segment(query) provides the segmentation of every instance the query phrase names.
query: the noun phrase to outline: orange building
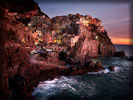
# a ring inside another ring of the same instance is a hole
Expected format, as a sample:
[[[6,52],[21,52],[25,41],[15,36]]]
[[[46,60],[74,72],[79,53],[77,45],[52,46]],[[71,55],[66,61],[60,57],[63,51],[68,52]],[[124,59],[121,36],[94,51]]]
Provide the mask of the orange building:
[[[54,43],[54,39],[51,33],[47,33],[47,43]]]

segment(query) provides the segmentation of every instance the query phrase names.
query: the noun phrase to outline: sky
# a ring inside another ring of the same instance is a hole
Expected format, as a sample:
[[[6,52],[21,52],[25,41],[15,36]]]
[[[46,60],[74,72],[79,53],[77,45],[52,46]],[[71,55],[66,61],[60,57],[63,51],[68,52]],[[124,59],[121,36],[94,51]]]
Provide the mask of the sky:
[[[111,3],[107,3],[101,2],[103,3],[97,2],[38,2],[39,6],[41,9],[41,11],[48,15],[51,18],[57,16],[72,14],[74,14],[78,13],[84,15],[88,15],[86,14],[92,15],[93,18],[98,18],[103,21],[102,22],[105,29],[108,33],[109,36],[114,44],[133,44],[133,40],[131,40],[130,25],[130,6],[128,2],[120,3],[121,2],[114,3],[116,2]]]

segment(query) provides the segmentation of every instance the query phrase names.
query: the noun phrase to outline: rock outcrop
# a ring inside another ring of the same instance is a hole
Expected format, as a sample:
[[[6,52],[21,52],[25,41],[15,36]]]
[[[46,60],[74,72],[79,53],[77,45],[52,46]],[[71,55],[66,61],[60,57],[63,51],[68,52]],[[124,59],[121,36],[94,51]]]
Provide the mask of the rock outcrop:
[[[114,66],[110,66],[107,68],[111,71],[115,71],[115,67]]]
[[[1,54],[0,61],[0,96],[1,100],[19,100],[17,99],[24,100],[24,99],[28,100],[32,98],[31,93],[29,92],[25,89],[25,85],[21,82],[23,81],[22,78],[24,74],[21,73],[25,73],[25,68],[26,70],[29,65],[30,67],[29,56],[28,52],[35,48],[34,40],[32,36],[30,35],[28,31],[25,31],[23,24],[23,23],[18,22],[13,16],[9,16],[7,10],[8,8],[10,11],[11,12],[15,12],[20,14],[24,14],[26,12],[31,10],[32,8],[31,9],[27,9],[25,4],[23,5],[24,1],[26,3],[30,2],[34,5],[38,5],[31,0],[23,0],[23,2],[19,0],[11,0],[13,1],[7,0],[1,0],[0,3],[0,44],[0,56]],[[36,6],[31,6],[39,11],[38,6],[36,9]],[[16,93],[20,94],[16,97]],[[21,90],[22,91],[20,93],[19,91]],[[24,85],[23,87],[20,85]],[[21,93],[23,94],[20,96]],[[22,96],[24,97],[21,98],[21,96]],[[26,9],[21,9],[24,8]],[[20,11],[22,10],[23,12]],[[24,94],[25,92],[26,94]],[[27,5],[28,7],[28,4]]]
[[[90,31],[87,33],[86,34],[81,32],[80,34],[83,36],[80,36],[79,40],[73,48],[75,48],[76,54],[76,55],[80,55],[92,57],[103,56],[113,56],[115,52],[115,48],[111,41],[111,40],[108,36],[106,31],[101,32],[97,31],[98,30],[93,28],[98,28],[98,26],[95,26],[91,28],[95,30],[96,31],[91,32],[93,31]],[[89,34],[91,35],[86,35]],[[87,31],[87,28],[86,29]]]
[[[103,39],[104,38],[99,36],[102,34],[106,36],[108,34],[106,33],[97,33],[97,37],[98,35],[99,39],[89,39],[88,37],[80,38],[78,42],[77,42],[75,47],[76,55],[84,55],[84,56],[88,55],[90,57],[105,56],[113,56],[115,51],[115,47],[114,46],[110,40],[109,37],[106,37],[105,40]]]
[[[26,26],[30,21],[32,24],[39,25],[36,23],[32,23],[32,21],[36,19],[34,16],[40,16],[40,17],[44,15],[46,16],[47,20],[49,20],[49,18],[46,14],[42,13],[36,2],[32,0],[1,0],[0,3],[0,56],[1,54],[0,61],[0,99],[3,100],[34,100],[34,98],[31,94],[32,89],[41,81],[54,78],[63,75],[74,75],[86,73],[89,71],[99,71],[104,69],[100,63],[96,63],[96,64],[92,62],[86,63],[86,65],[82,65],[77,67],[72,67],[68,68],[61,66],[54,66],[39,64],[35,64],[31,63],[29,57],[30,59],[29,52],[34,49],[35,49],[35,45],[34,38],[24,26]],[[114,48],[110,40],[107,36],[106,32],[100,33],[95,32],[93,33],[85,33],[79,32],[80,38],[79,39],[75,46],[71,48],[72,54],[74,55],[88,55],[92,54],[94,57],[93,53],[96,53],[96,57],[99,53],[97,52],[99,52],[105,56],[105,54],[113,54],[114,50]],[[77,32],[79,31],[74,28],[71,30],[69,26],[68,29],[63,29],[70,32],[72,32]],[[76,28],[75,23],[69,23],[67,24],[74,27]],[[97,34],[100,40],[94,39],[94,38]],[[51,23],[48,23],[46,20],[46,25]],[[93,29],[92,27],[92,31],[94,31]],[[71,16],[70,19],[72,18]]]
[[[43,14],[40,9],[38,5],[35,1],[31,0],[20,0],[22,1],[18,0],[1,0],[0,2],[0,6],[5,9],[9,9],[10,12],[16,12],[20,14],[22,14],[26,13],[30,11],[37,11],[39,15]]]
[[[106,56],[113,56],[115,52],[115,48],[111,41],[111,40],[108,36],[107,32],[102,25],[102,21],[97,18],[92,18],[92,16],[88,15],[82,16],[84,15],[77,14],[71,15],[73,14],[70,14],[66,16],[59,16],[52,18],[53,31],[54,30],[57,34],[64,32],[62,33],[66,33],[71,36],[71,37],[67,37],[70,38],[72,37],[71,41],[74,44],[69,46],[71,46],[70,52],[71,50],[71,55],[76,56],[85,56],[89,57]],[[77,38],[76,40],[76,36],[80,36]]]
[[[121,51],[115,52],[114,56],[117,57],[125,57],[126,56],[124,51],[123,50]]]

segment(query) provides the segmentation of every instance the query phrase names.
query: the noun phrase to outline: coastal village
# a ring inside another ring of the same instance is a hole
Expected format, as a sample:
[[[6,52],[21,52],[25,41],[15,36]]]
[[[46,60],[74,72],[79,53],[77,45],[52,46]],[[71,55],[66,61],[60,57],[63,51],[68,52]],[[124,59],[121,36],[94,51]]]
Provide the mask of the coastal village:
[[[93,26],[90,25],[94,25],[98,27],[97,31],[102,32],[104,32],[104,27],[102,26],[102,22],[96,18],[93,19],[91,15],[82,16],[79,14],[73,15],[71,14],[67,16],[58,16],[53,18],[51,22],[49,21],[51,20],[46,21],[52,24],[50,27],[48,24],[42,24],[42,25],[35,27],[34,26],[40,24],[37,19],[37,17],[41,20],[41,18],[39,18],[39,16],[34,16],[32,21],[28,23],[28,26],[24,28],[27,30],[29,29],[30,30],[30,34],[32,34],[35,40],[35,44],[37,45],[42,42],[48,45],[49,46],[55,46],[53,45],[62,46],[68,46],[73,47],[78,40],[81,34],[79,33],[84,32],[85,35],[86,33],[91,34],[90,32],[92,32]],[[95,39],[98,39],[98,36],[96,36]],[[45,19],[45,16],[43,16],[42,21],[44,17]],[[36,20],[37,22],[33,21]],[[37,23],[38,21],[38,24]]]
[[[102,21],[96,18],[92,18],[92,16],[91,15],[87,15],[83,16],[84,15],[76,14],[74,15],[70,14],[67,16],[57,16],[51,19],[45,17],[45,15],[41,16],[35,16],[38,14],[35,12],[30,12],[25,14],[25,16],[23,15],[19,15],[15,12],[8,12],[8,9],[6,9],[6,11],[9,16],[13,16],[17,19],[25,18],[26,19],[31,18],[31,20],[27,25],[27,23],[22,25],[25,27],[25,31],[29,31],[29,34],[33,34],[32,35],[35,41],[36,46],[37,45],[41,43],[44,43],[50,46],[55,46],[53,45],[62,46],[68,46],[73,47],[78,40],[79,38],[82,34],[80,34],[81,32],[85,34],[87,34],[85,33],[91,34],[92,31],[93,33],[93,26],[95,25],[97,28],[96,32],[105,32],[104,28],[102,25]],[[24,39],[22,39],[22,40],[24,44],[26,40]],[[98,36],[96,36],[95,39],[98,39]]]
[[[100,61],[95,61],[91,60],[91,57],[111,57],[112,61],[116,60],[112,57],[125,57],[124,51],[120,52],[115,52],[115,47],[111,41],[110,36],[109,38],[108,33],[104,28],[102,24],[102,19],[94,18],[88,13],[88,15],[75,14],[71,14],[60,16],[56,16],[52,18],[45,14],[45,12],[43,13],[38,5],[38,3],[33,0],[0,0],[0,34],[1,32],[0,41],[0,49],[1,53],[0,62],[0,96],[1,100],[35,100],[35,98],[32,94],[34,88],[37,87],[38,83],[47,80],[51,80],[55,78],[58,78],[62,76],[70,76],[84,74],[92,72],[101,72],[106,71],[106,68],[110,71],[115,71],[115,64],[110,65],[110,64],[105,68]],[[106,61],[110,63],[110,59]]]
[[[30,11],[23,14],[19,14],[16,12],[10,12],[7,8],[5,11],[8,16],[10,16],[14,17],[17,21],[23,25],[25,33],[27,31],[30,36],[24,35],[21,39],[21,43],[23,44],[27,44],[26,42],[30,41],[31,39],[30,38],[32,37],[36,46],[36,49],[29,52],[32,54],[42,53],[46,53],[52,57],[49,57],[50,60],[44,61],[47,62],[59,63],[59,54],[62,52],[66,53],[67,57],[70,56],[75,56],[76,60],[78,60],[74,62],[85,62],[85,59],[88,59],[88,57],[104,56],[113,54],[115,50],[113,45],[112,45],[111,41],[108,36],[106,31],[102,25],[102,21],[97,18],[94,18],[90,15],[86,15],[84,16],[77,13],[78,14],[71,14],[64,16],[57,16],[50,19],[47,15],[43,14],[41,15],[37,15],[39,11]],[[83,48],[80,52],[77,52],[77,50]],[[101,47],[105,45],[107,47]],[[82,43],[80,41],[85,42],[81,44]],[[83,47],[78,47],[80,45]]]

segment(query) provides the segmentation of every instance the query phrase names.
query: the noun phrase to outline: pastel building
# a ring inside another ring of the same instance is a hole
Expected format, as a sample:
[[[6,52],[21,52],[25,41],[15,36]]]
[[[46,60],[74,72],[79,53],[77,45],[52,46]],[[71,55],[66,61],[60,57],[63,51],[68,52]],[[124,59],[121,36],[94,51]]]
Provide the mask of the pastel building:
[[[102,25],[102,21],[96,18],[93,19],[93,24],[97,26],[101,26]]]
[[[62,35],[58,35],[56,39],[57,44],[59,45],[63,44],[62,43],[63,36]]]
[[[42,36],[42,32],[40,30],[36,30],[36,33],[39,35],[37,36]]]
[[[79,36],[73,36],[75,37],[71,38],[71,46],[72,48],[79,39]]]
[[[51,33],[47,33],[47,42],[48,44],[53,43],[54,43],[52,34]]]

